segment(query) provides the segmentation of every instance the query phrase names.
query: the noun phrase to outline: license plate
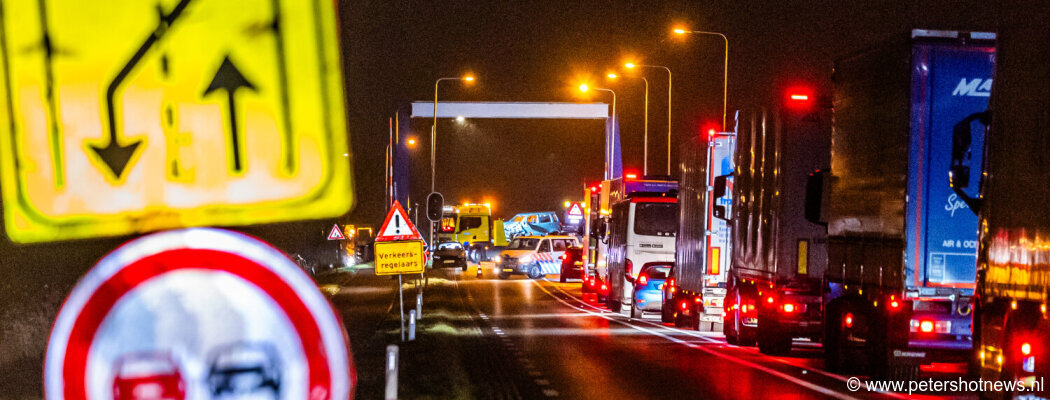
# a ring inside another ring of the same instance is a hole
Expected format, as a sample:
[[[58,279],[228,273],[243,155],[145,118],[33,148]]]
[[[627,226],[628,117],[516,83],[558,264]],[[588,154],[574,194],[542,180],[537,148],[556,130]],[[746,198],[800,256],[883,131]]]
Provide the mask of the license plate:
[[[511,272],[515,271],[513,269],[505,268],[502,270],[505,272]]]
[[[453,263],[456,261],[454,260],[444,260],[443,262],[447,264],[448,263]]]

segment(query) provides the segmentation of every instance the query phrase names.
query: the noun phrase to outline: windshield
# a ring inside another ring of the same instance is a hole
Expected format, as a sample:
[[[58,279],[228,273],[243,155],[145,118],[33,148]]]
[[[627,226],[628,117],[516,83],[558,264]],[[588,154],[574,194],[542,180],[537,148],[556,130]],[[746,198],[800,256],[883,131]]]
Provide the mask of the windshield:
[[[669,266],[653,266],[648,268],[647,268],[645,272],[650,279],[655,279],[657,280],[662,279],[666,279],[669,274],[671,267]]]
[[[535,249],[540,239],[534,238],[515,238],[509,245],[506,249],[513,250],[522,250],[526,249],[530,250]]]
[[[468,217],[464,216],[459,218],[459,233],[471,229],[479,228],[482,224],[482,217]]]
[[[674,236],[678,228],[678,211],[676,203],[640,203],[636,205],[634,228],[634,232],[639,235],[654,236]]]

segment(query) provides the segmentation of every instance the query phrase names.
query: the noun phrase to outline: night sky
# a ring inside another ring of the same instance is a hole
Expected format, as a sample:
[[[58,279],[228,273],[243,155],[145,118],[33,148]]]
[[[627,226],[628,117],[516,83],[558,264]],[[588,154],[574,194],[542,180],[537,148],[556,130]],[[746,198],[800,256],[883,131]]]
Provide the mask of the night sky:
[[[384,150],[388,139],[388,120],[396,108],[414,100],[432,100],[434,79],[471,72],[479,77],[478,85],[465,87],[453,82],[442,83],[441,99],[465,101],[610,101],[608,94],[583,99],[573,90],[581,79],[618,91],[626,169],[641,171],[642,114],[642,84],[638,78],[604,83],[604,75],[627,60],[670,67],[674,75],[674,145],[719,121],[721,112],[722,42],[715,36],[672,37],[670,31],[675,25],[725,33],[729,39],[729,108],[762,102],[784,85],[804,84],[820,93],[828,88],[832,59],[864,48],[914,27],[994,31],[994,18],[979,0],[891,1],[859,5],[840,1],[774,1],[650,2],[618,0],[588,3],[553,1],[423,1],[359,0],[339,2],[356,203],[355,210],[339,219],[345,222],[380,224],[385,209],[383,191]],[[493,201],[498,215],[507,216],[520,211],[559,209],[563,200],[581,196],[583,185],[601,178],[603,124],[599,121],[534,121],[472,120],[462,127],[450,121],[439,122],[438,187],[451,203]],[[95,261],[132,236],[19,246],[0,238],[0,308],[11,310],[38,309],[42,319],[47,321],[69,289]],[[234,228],[253,234],[290,253],[300,253],[321,261],[337,253],[338,242],[324,240],[335,219]],[[650,110],[651,172],[661,173],[666,166],[666,76],[661,70],[646,70],[651,86]],[[413,199],[425,195],[429,188],[428,141],[422,140],[414,155]],[[429,132],[430,122],[418,119],[412,127],[417,132]]]
[[[641,171],[642,113],[642,83],[636,77],[605,83],[603,76],[627,60],[670,67],[674,75],[674,147],[720,121],[723,51],[721,39],[711,36],[672,37],[673,26],[724,33],[729,39],[729,109],[766,102],[786,86],[803,84],[819,95],[827,93],[833,60],[914,28],[977,30],[995,30],[995,17],[987,0],[841,1],[626,1],[579,2],[523,0],[518,1],[348,0],[339,2],[356,205],[341,221],[379,225],[385,210],[383,187],[384,150],[388,139],[388,117],[409,101],[432,100],[434,79],[473,72],[480,80],[469,88],[454,82],[442,83],[441,99],[464,101],[610,101],[607,94],[581,99],[573,89],[583,80],[618,91],[626,170]],[[603,124],[599,121],[536,121],[472,120],[462,127],[444,120],[439,127],[438,186],[450,203],[494,201],[497,214],[505,217],[523,211],[559,209],[562,200],[580,197],[584,184],[601,178]],[[0,310],[18,317],[6,318],[0,332],[8,332],[12,326],[29,327],[23,336],[5,339],[0,354],[17,350],[38,364],[50,324],[62,299],[94,262],[132,236],[18,246],[0,237]],[[334,260],[340,243],[323,239],[335,219],[234,228],[259,237],[290,253],[299,253],[322,264]],[[651,173],[661,173],[666,166],[666,76],[661,70],[645,70],[651,85],[650,107]],[[429,142],[422,139],[413,156],[412,196],[417,201],[429,191]],[[417,119],[412,129],[426,140],[431,123]],[[40,383],[29,382],[25,388],[40,388]]]
[[[471,72],[480,78],[475,86],[443,81],[440,88],[441,101],[611,101],[607,92],[580,98],[574,87],[582,80],[617,91],[626,170],[642,171],[643,81],[629,76],[610,83],[603,77],[627,60],[670,67],[674,75],[672,158],[677,160],[677,144],[709,127],[718,127],[721,114],[723,43],[717,36],[673,36],[669,30],[676,26],[724,33],[729,39],[729,108],[762,103],[789,86],[811,87],[818,95],[827,93],[833,60],[914,28],[980,30],[994,30],[989,8],[980,1],[891,1],[869,2],[813,1],[667,1],[659,2],[625,1],[579,2],[547,1],[486,2],[482,1],[341,1],[357,206],[348,219],[361,222],[379,220],[383,213],[383,168],[389,118],[398,106],[411,101],[432,101],[434,79]],[[437,186],[450,203],[494,201],[497,214],[508,216],[517,212],[559,208],[562,200],[581,197],[583,185],[601,178],[603,123],[591,121],[472,120],[464,127],[445,119],[439,122]],[[666,170],[666,118],[667,74],[662,70],[643,70],[650,83],[650,174]],[[429,192],[429,119],[416,119],[412,126],[422,142],[412,154],[412,198],[417,199]]]

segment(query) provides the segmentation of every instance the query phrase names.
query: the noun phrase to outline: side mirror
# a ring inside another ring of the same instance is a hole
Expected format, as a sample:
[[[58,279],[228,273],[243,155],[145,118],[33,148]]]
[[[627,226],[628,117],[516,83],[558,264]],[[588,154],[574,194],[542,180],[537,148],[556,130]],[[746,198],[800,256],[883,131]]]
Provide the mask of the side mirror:
[[[717,200],[726,196],[729,175],[721,175],[716,177],[715,176],[711,200],[713,204],[712,211],[714,217],[724,220],[730,220],[725,206],[717,204]]]
[[[609,240],[609,231],[610,227],[607,219],[602,219],[599,232],[599,238],[602,242],[607,244]]]
[[[949,185],[953,190],[967,205],[975,214],[980,208],[980,199],[972,197],[963,190],[969,187],[970,179],[970,168],[968,164],[971,159],[972,129],[972,122],[979,121],[986,127],[989,125],[991,116],[989,111],[971,114],[953,126],[951,161],[949,169]]]
[[[809,175],[807,179],[805,191],[805,206],[804,211],[806,220],[815,224],[827,226],[826,206],[827,200],[830,191],[829,176],[827,168],[813,172]]]

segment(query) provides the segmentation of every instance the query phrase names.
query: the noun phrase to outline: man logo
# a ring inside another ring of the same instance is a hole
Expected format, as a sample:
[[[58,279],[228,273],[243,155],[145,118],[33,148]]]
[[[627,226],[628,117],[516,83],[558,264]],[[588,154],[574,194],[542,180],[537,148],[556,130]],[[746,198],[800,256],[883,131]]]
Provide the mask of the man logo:
[[[962,78],[952,93],[953,96],[964,96],[985,97],[989,97],[993,79],[986,79],[976,78],[968,81],[966,78]]]

